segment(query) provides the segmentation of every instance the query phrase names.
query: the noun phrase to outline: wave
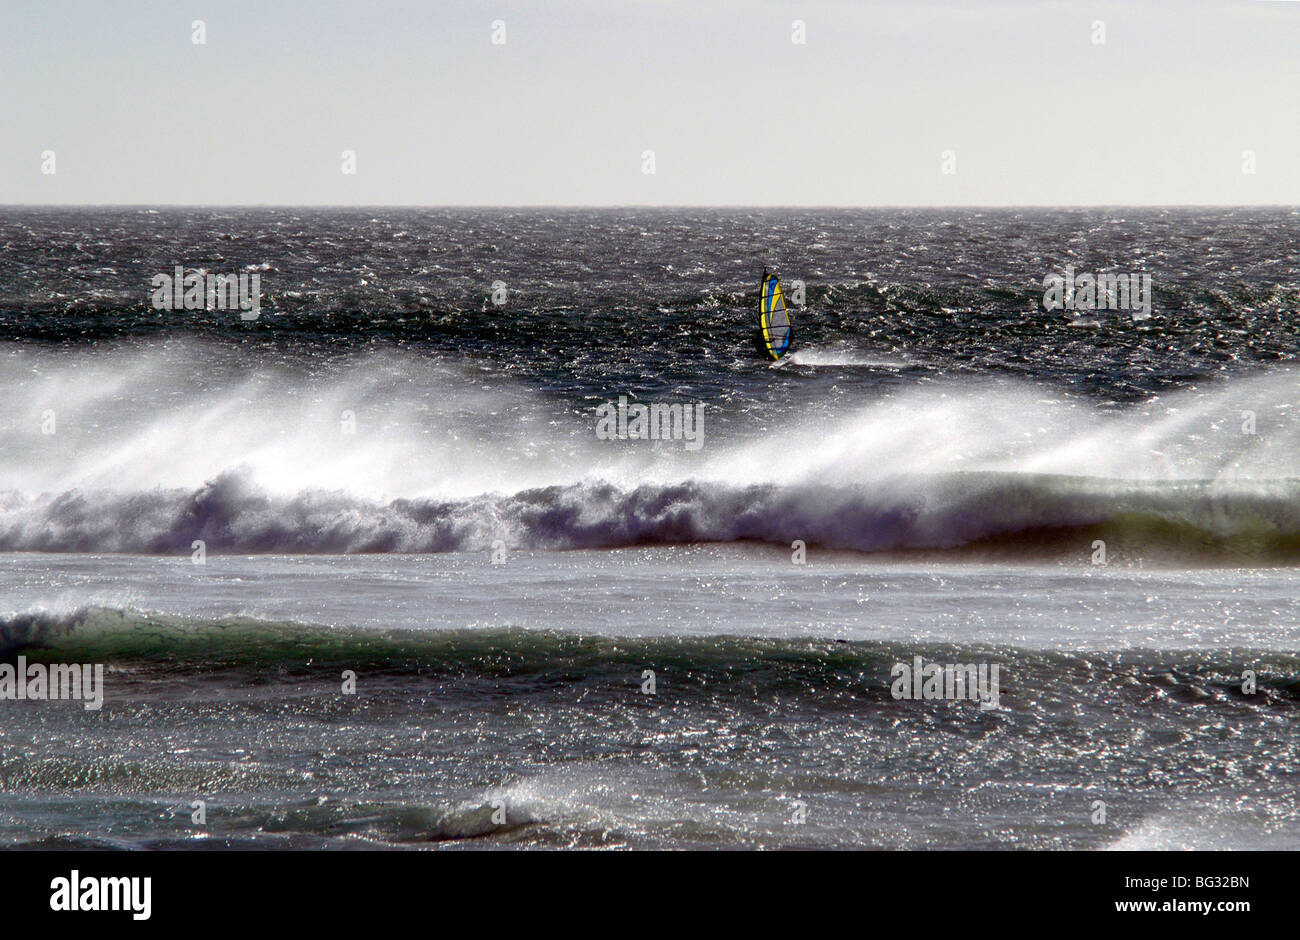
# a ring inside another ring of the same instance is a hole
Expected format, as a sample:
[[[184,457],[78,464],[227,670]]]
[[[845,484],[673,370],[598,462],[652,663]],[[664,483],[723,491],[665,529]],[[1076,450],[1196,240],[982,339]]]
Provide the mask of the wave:
[[[309,491],[289,496],[267,494],[238,473],[225,474],[198,489],[128,493],[75,491],[32,498],[11,492],[0,499],[0,551],[189,554],[200,540],[206,552],[242,554],[322,554],[479,552],[503,546],[511,550],[607,549],[660,544],[751,541],[865,552],[983,552],[1031,559],[1091,555],[1100,539],[1114,559],[1164,557],[1212,562],[1293,563],[1300,561],[1300,480],[1250,481],[1128,481],[1062,476],[988,472],[888,479],[867,485],[729,485],[703,480],[625,488],[597,481],[461,499],[368,500],[337,491]]]
[[[1278,844],[1294,818],[1294,801],[1278,796],[1277,780],[1296,770],[1291,731],[1300,707],[1300,654],[1243,649],[1068,652],[973,644],[722,636],[613,637],[525,630],[373,631],[298,622],[192,617],[128,608],[85,607],[0,614],[0,658],[24,655],[29,661],[105,663],[105,720],[88,720],[80,707],[17,709],[15,739],[53,743],[0,753],[0,790],[16,796],[14,817],[0,834],[28,848],[243,848],[524,844],[531,845],[985,847],[1002,838],[1027,847],[1106,846],[1118,829],[1060,826],[1060,800],[1122,793],[1127,837],[1116,844],[1180,843],[1181,824],[1166,838],[1170,811],[1194,820],[1206,794],[1228,803],[1220,829],[1245,832],[1251,844]],[[918,655],[931,662],[1000,665],[998,706],[984,711],[970,701],[896,701],[890,693],[892,666]],[[820,811],[792,833],[783,794],[806,799]],[[190,794],[211,794],[206,832],[190,826]],[[339,679],[348,668],[358,673],[357,697],[341,702]],[[918,806],[956,825],[915,829]],[[1245,667],[1258,676],[1253,695],[1240,689]],[[655,696],[641,694],[647,668],[656,673]]]
[[[325,361],[245,359],[238,349],[177,344],[84,351],[8,350],[0,360],[0,390],[14,417],[0,432],[0,551],[189,553],[197,540],[217,553],[412,553],[486,550],[498,542],[511,549],[596,549],[689,542],[756,541],[868,552],[989,551],[1032,557],[1088,552],[1097,538],[1121,558],[1157,553],[1216,562],[1295,562],[1300,552],[1300,426],[1290,419],[1298,379],[1289,367],[1231,379],[1130,409],[1106,408],[1032,383],[942,380],[871,392],[865,403],[822,386],[805,370],[774,378],[763,368],[764,394],[702,387],[656,399],[702,405],[698,453],[675,441],[597,440],[595,407],[633,390],[592,386],[577,400],[547,393],[488,363],[385,352]]]
[[[146,673],[151,669],[194,675],[232,669],[300,681],[302,671],[347,666],[369,672],[426,677],[432,674],[489,681],[522,680],[544,689],[557,680],[578,683],[594,679],[640,684],[643,669],[653,666],[664,677],[691,676],[690,688],[711,696],[724,684],[732,694],[746,686],[834,700],[835,689],[887,700],[890,666],[915,654],[936,662],[998,662],[1020,680],[1003,682],[1012,695],[1022,679],[1025,691],[1053,684],[1130,686],[1134,681],[1195,701],[1239,695],[1241,662],[1250,662],[1258,672],[1262,702],[1300,704],[1300,654],[1279,651],[1225,650],[1144,650],[1072,652],[971,643],[724,636],[611,636],[513,628],[452,630],[377,630],[236,616],[208,618],[123,607],[84,606],[66,610],[32,609],[0,615],[0,660],[23,655],[32,661],[108,662]]]

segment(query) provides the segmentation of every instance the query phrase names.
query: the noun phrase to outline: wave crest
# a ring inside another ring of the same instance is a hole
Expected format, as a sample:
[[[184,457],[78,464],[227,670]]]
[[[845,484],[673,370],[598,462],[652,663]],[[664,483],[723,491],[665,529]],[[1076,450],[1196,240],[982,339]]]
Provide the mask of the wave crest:
[[[499,540],[513,550],[593,549],[694,542],[758,541],[786,545],[796,540],[825,548],[871,552],[980,548],[1031,555],[1053,551],[1087,552],[1092,539],[1107,539],[1109,552],[1134,555],[1154,551],[1213,559],[1288,560],[1300,558],[1300,481],[1135,481],[991,472],[903,478],[864,485],[730,485],[705,481],[642,485],[626,489],[600,480],[461,499],[398,499],[382,503],[335,491],[308,491],[288,496],[269,494],[232,471],[198,489],[125,493],[77,490],[32,499],[12,492],[0,502],[0,551],[188,554],[198,539],[213,553],[264,554],[434,553],[488,550]]]

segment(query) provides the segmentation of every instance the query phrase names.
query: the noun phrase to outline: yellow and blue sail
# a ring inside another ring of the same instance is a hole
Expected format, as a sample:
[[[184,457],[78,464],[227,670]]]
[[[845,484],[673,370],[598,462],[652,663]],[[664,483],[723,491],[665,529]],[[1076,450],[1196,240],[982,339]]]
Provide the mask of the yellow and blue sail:
[[[760,312],[760,325],[764,347],[772,359],[778,359],[789,350],[792,333],[792,326],[779,279],[776,275],[765,273],[762,281],[759,306]]]

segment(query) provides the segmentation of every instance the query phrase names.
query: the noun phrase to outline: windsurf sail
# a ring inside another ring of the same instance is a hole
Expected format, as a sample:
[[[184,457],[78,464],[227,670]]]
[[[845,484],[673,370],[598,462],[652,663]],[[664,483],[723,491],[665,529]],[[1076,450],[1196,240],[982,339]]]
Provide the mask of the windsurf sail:
[[[778,276],[764,271],[761,285],[759,306],[760,318],[760,328],[764,349],[771,358],[775,360],[780,358],[789,350],[792,337],[792,325]]]

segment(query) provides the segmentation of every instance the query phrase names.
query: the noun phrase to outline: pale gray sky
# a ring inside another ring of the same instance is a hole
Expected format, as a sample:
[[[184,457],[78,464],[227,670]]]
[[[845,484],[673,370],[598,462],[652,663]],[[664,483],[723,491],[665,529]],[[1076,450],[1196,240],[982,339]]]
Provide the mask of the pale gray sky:
[[[297,2],[293,0],[125,0],[121,3],[6,0],[0,15],[0,203],[440,205],[444,204],[983,205],[1300,203],[1300,3],[1277,0],[1132,0],[1120,3],[1041,0],[850,2],[846,0],[451,0],[447,2]],[[356,151],[356,175],[340,172],[343,150]],[[207,45],[190,41],[194,19],[205,20]],[[791,42],[794,20],[806,23],[806,45]],[[505,44],[491,43],[493,20],[505,21]],[[56,173],[42,174],[42,153],[54,150]],[[655,174],[641,172],[644,150],[654,150]],[[955,174],[940,172],[947,150],[955,152]],[[1243,173],[1244,151],[1253,151],[1256,173]],[[1104,22],[1105,44],[1094,43],[1094,22]]]

